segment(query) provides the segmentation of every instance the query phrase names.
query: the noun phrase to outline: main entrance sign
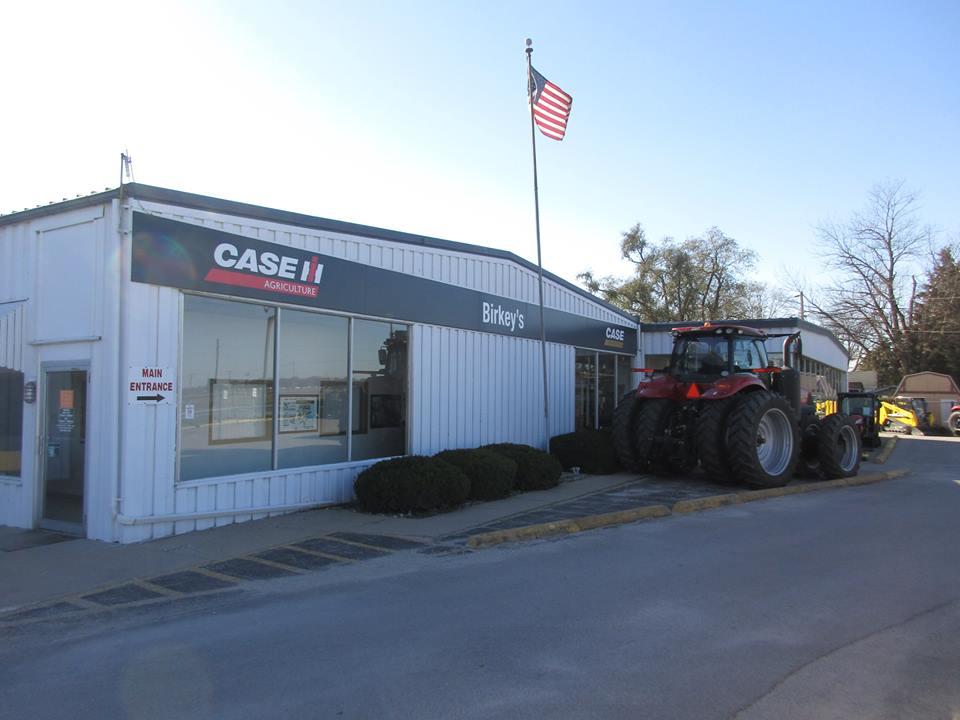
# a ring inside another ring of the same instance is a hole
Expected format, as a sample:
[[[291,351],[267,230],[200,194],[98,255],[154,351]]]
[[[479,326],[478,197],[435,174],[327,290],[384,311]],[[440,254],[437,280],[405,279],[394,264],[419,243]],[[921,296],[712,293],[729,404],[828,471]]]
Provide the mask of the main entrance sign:
[[[386,318],[447,326],[539,340],[539,306],[453,285],[221,231],[135,211],[131,276],[133,281]],[[637,349],[637,329],[616,325],[553,309],[544,308],[545,334],[548,341],[602,350],[616,349],[632,353]]]

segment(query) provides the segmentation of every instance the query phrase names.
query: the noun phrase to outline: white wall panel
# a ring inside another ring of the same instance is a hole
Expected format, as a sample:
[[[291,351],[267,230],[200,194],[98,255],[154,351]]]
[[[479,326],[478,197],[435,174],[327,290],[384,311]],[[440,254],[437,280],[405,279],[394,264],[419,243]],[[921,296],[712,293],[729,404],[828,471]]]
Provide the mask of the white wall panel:
[[[431,325],[414,325],[412,337],[411,453],[431,454],[447,448],[474,447],[496,442],[515,442],[544,447],[543,391],[540,342]],[[551,436],[573,430],[573,411],[574,351],[572,347],[548,343],[548,373],[550,389]]]
[[[26,308],[25,302],[11,302],[0,305],[0,367],[20,371],[24,370],[24,339]]]

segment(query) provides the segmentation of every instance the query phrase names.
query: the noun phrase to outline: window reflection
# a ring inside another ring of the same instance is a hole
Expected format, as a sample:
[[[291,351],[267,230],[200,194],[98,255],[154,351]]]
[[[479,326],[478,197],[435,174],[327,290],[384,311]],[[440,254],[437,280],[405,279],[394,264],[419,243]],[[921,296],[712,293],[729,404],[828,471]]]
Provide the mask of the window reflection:
[[[19,477],[21,473],[21,458],[24,377],[20,371],[0,367],[0,476]]]
[[[184,480],[269,470],[272,466],[273,409],[273,348],[276,319],[276,309],[257,305],[224,301],[187,295],[184,302],[182,392],[180,445],[180,478]]]
[[[278,463],[281,468],[347,461],[347,428],[348,416],[347,355],[348,319],[294,310],[282,310],[280,327],[278,442]]]
[[[354,460],[401,455],[406,452],[406,422],[408,327],[403,325],[362,320],[355,320],[353,332],[353,421],[352,456]]]
[[[274,469],[274,444],[279,469],[400,455],[406,453],[407,361],[409,328],[405,325],[354,319],[352,359],[348,353],[351,321],[343,317],[188,295],[184,298],[182,384],[180,415],[180,480],[190,480]],[[279,338],[276,376],[274,370],[274,341]]]

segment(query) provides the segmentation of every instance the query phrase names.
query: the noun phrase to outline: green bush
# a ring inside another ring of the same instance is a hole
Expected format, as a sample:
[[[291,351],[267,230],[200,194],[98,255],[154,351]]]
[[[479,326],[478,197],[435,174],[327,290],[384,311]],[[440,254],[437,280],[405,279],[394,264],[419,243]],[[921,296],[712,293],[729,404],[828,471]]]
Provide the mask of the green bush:
[[[455,509],[464,503],[470,490],[470,480],[460,469],[437,458],[418,456],[407,456],[379,462],[361,472],[355,480],[354,487],[358,509],[373,513],[405,513],[422,514]]]
[[[583,472],[593,474],[608,474],[616,472],[619,468],[612,435],[609,431],[586,429],[553,437],[550,441],[550,450],[560,461],[564,468],[580,467]]]
[[[470,481],[469,499],[478,500],[494,500],[508,496],[514,490],[518,467],[516,462],[505,456],[492,451],[479,449],[467,449],[449,450],[439,453],[435,457],[457,467],[465,473]]]
[[[516,462],[517,466],[516,488],[521,491],[548,489],[557,485],[562,471],[560,463],[554,456],[529,446],[509,443],[502,443],[484,446],[484,450],[491,450]]]

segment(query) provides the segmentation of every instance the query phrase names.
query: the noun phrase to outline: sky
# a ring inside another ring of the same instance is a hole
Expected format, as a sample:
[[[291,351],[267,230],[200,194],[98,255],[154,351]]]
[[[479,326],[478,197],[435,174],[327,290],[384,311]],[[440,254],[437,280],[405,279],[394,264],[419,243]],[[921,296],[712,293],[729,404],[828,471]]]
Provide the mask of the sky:
[[[919,216],[940,231],[940,241],[960,240],[960,195],[958,186],[960,109],[960,2],[565,2],[434,1],[168,2],[15,3],[0,11],[5,31],[0,50],[2,78],[0,214],[117,186],[122,150],[130,152],[135,181],[330,218],[504,249],[536,261],[533,183],[524,40],[532,37],[534,67],[575,98],[565,140],[537,139],[544,267],[575,283],[577,272],[626,276],[631,269],[619,254],[620,234],[640,222],[651,238],[693,236],[715,225],[759,255],[756,278],[777,285],[790,273],[815,280],[825,272],[814,244],[817,223],[846,218],[863,207],[872,185],[898,179],[920,195]]]

